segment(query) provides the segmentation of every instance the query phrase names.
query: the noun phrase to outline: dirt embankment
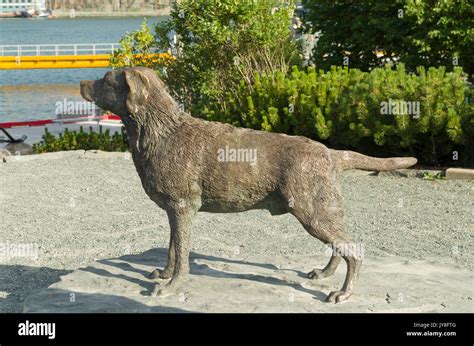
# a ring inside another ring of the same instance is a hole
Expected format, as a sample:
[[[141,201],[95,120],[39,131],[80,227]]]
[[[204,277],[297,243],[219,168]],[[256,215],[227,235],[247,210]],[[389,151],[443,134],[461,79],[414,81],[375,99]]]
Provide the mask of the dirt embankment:
[[[170,3],[172,0],[90,0],[49,0],[46,4],[46,8],[53,10],[53,14],[57,17],[69,17],[71,13],[71,10],[74,10],[74,15],[79,17],[90,16],[130,16],[135,15],[139,16],[144,15],[168,15],[170,10]]]

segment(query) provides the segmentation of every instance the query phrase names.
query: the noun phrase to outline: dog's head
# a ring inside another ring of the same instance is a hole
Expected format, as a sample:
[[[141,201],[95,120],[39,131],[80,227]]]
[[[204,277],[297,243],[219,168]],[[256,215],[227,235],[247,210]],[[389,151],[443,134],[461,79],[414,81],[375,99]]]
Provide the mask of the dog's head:
[[[81,94],[84,99],[93,102],[101,108],[112,112],[122,117],[127,116],[132,116],[138,112],[146,103],[150,95],[152,83],[157,83],[162,84],[153,70],[141,67],[135,67],[107,72],[103,78],[95,81],[81,81]]]

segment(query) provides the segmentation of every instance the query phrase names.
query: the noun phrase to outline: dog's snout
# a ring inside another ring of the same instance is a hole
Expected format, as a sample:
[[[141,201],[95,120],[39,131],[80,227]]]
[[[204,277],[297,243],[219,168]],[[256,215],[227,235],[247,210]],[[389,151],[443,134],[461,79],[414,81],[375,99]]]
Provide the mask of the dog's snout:
[[[81,96],[88,101],[93,102],[94,100],[92,94],[93,85],[94,81],[84,80],[80,82],[80,86]]]

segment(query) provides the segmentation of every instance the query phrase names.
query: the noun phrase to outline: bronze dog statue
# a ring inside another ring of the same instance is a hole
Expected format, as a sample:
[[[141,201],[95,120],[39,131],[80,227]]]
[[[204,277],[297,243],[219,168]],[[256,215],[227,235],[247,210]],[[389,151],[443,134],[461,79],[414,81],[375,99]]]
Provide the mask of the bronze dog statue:
[[[273,215],[292,213],[310,234],[333,248],[334,254],[324,269],[313,269],[308,275],[311,279],[323,278],[333,274],[343,257],[347,265],[346,279],[341,290],[330,292],[326,301],[337,303],[346,300],[352,293],[362,261],[362,256],[344,231],[342,197],[337,177],[340,171],[353,168],[380,171],[411,167],[417,162],[415,158],[374,158],[354,152],[331,150],[322,144],[304,137],[287,135],[239,128],[226,124],[197,119],[181,111],[177,104],[168,93],[164,84],[153,70],[139,67],[107,72],[102,80],[81,82],[81,93],[84,98],[120,116],[128,134],[133,160],[145,191],[156,204],[167,212],[171,230],[167,266],[162,270],[156,269],[150,274],[150,278],[171,279],[165,286],[156,285],[152,295],[164,296],[175,292],[189,272],[190,229],[193,216],[199,211],[218,213],[241,212],[253,209],[266,209]]]

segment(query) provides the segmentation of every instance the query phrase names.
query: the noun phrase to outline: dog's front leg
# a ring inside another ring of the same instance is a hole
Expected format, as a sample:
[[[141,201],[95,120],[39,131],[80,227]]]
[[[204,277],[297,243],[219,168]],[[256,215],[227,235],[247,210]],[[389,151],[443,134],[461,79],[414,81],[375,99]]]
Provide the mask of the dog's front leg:
[[[174,212],[167,212],[170,225],[170,239],[169,244],[168,259],[166,267],[162,270],[157,268],[150,273],[149,278],[154,280],[157,279],[168,279],[172,277],[174,271],[176,259],[173,233],[173,225],[171,224],[171,220],[174,220],[174,216],[170,215],[170,213],[175,213]]]
[[[190,239],[191,223],[197,209],[193,208],[191,207],[179,207],[172,211],[168,212],[169,222],[170,220],[172,242],[174,249],[174,268],[171,281],[163,286],[158,284],[155,287],[152,293],[153,296],[158,296],[163,297],[175,293],[187,276],[189,272],[189,257]]]

